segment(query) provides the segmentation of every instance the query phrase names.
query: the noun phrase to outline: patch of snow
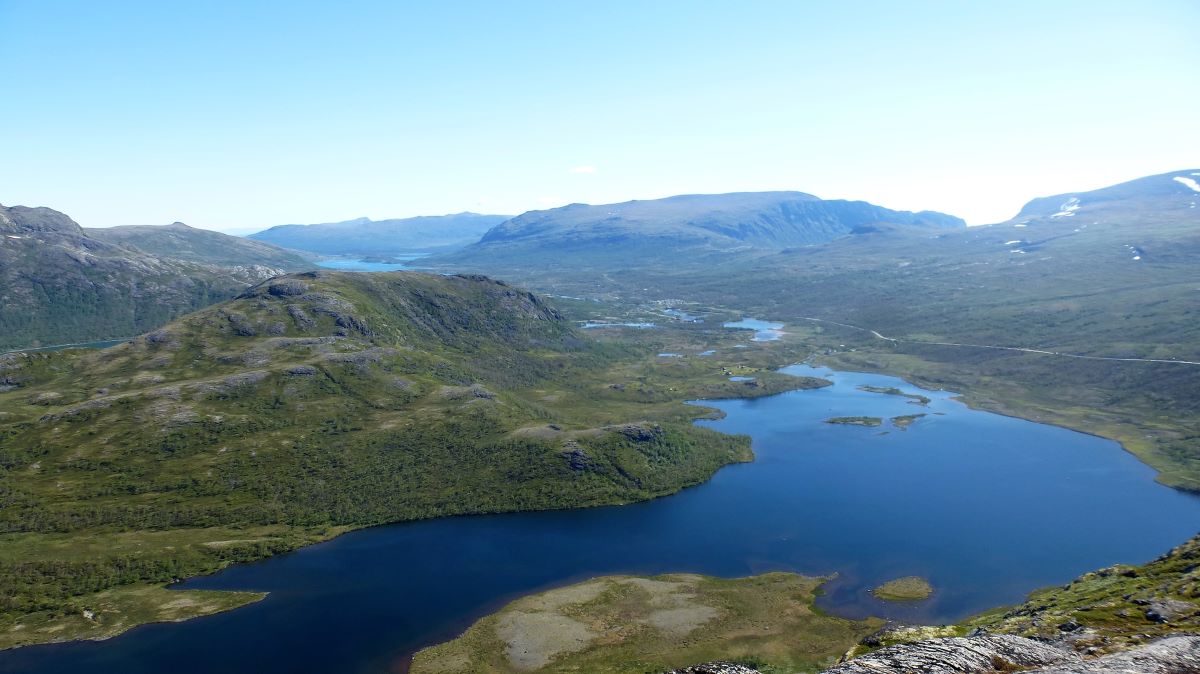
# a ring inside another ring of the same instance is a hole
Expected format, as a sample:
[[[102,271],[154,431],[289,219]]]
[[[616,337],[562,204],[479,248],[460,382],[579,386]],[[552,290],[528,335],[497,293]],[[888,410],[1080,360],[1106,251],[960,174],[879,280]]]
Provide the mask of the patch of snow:
[[[1015,224],[1014,227],[1022,228],[1027,227],[1027,225],[1023,223],[1019,223],[1021,224]]]
[[[1179,176],[1177,176],[1172,179],[1186,186],[1196,192],[1200,192],[1200,184],[1195,179]]]
[[[1053,218],[1074,216],[1074,211],[1080,209],[1080,203],[1078,198],[1073,197],[1064,202],[1060,207],[1060,211],[1050,216]]]
[[[1004,245],[1011,245],[1016,244],[1021,242],[1021,240],[1012,240],[1004,243]]]
[[[17,240],[25,238],[26,237],[11,235],[7,235],[7,238],[13,239],[17,239]]]
[[[1141,260],[1141,256],[1134,256],[1132,259],[1136,261]]]
[[[1011,249],[1009,253],[1025,254],[1026,252],[1025,250],[1019,249]]]

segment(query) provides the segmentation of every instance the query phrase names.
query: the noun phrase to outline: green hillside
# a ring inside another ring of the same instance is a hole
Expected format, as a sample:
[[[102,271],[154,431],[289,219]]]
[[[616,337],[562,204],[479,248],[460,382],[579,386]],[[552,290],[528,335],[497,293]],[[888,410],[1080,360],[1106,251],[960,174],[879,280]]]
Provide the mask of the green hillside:
[[[751,387],[728,381],[717,363],[654,365],[657,345],[593,341],[535,295],[482,277],[312,272],[278,278],[117,347],[96,351],[12,353],[0,359],[0,594],[0,645],[92,635],[116,618],[81,621],[81,611],[97,612],[102,592],[141,592],[156,583],[287,550],[358,526],[447,515],[624,503],[664,495],[706,479],[721,465],[750,458],[747,440],[693,427],[689,421],[704,410],[680,403],[704,396],[763,395],[823,382],[765,374]],[[161,613],[155,604],[136,611],[149,617]]]

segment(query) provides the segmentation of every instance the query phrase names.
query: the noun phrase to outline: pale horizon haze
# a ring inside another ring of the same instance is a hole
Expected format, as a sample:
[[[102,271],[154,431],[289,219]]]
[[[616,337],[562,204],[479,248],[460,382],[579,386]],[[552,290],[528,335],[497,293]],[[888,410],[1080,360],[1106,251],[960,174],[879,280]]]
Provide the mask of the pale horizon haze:
[[[824,198],[865,200],[894,209],[943,211],[977,224],[1007,220],[1031,197],[1098,188],[1138,177],[1200,166],[1200,1],[937,3],[933,2],[561,3],[72,2],[0,0],[0,78],[8,95],[0,110],[0,137],[8,155],[0,168],[0,204],[54,207],[90,227],[178,222],[242,234],[281,224],[474,212],[510,214],[579,202],[606,203],[690,193],[798,190]]]

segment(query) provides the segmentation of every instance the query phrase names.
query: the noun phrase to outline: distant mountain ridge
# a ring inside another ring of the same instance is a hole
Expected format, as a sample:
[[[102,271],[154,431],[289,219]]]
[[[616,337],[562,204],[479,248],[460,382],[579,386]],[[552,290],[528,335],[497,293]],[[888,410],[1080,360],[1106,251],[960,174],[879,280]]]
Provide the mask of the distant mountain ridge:
[[[1140,218],[1152,213],[1159,217],[1174,213],[1178,215],[1195,216],[1200,208],[1200,169],[1188,169],[1144,177],[1095,190],[1067,193],[1033,199],[1024,206],[1013,221],[1040,219],[1070,219],[1098,212],[1125,214],[1136,214]]]
[[[84,228],[83,232],[88,236],[118,245],[132,245],[143,251],[156,255],[197,262],[230,266],[263,265],[287,271],[299,271],[313,268],[314,264],[306,258],[268,243],[191,227],[179,221],[169,225],[155,226],[132,225],[103,228]]]
[[[508,215],[491,215],[464,212],[441,216],[423,216],[375,221],[365,217],[338,222],[303,225],[299,224],[277,226],[252,234],[248,238],[273,244],[285,248],[327,255],[366,255],[447,250],[473,243],[492,227],[508,219]]]
[[[704,195],[682,195],[659,199],[600,205],[573,204],[559,208],[525,213],[496,226],[472,246],[434,261],[447,264],[502,260],[511,260],[514,264],[528,262],[531,256],[555,254],[564,262],[652,256],[676,255],[682,251],[698,254],[728,252],[751,249],[778,250],[827,242],[844,236],[897,227],[937,230],[966,228],[963,219],[930,211],[916,213],[892,210],[861,201],[825,200],[804,192],[759,192]]]

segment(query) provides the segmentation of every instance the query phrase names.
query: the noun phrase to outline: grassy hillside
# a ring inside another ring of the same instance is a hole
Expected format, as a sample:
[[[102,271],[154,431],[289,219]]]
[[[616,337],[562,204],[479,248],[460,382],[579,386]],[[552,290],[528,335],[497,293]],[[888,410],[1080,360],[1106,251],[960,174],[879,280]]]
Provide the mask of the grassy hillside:
[[[1109,652],[1148,642],[1172,633],[1200,631],[1200,536],[1187,542],[1159,558],[1144,565],[1118,565],[1086,574],[1065,585],[1036,591],[1022,605],[997,609],[970,620],[962,627],[1051,639],[1067,639],[1078,649]]]
[[[446,515],[611,504],[657,497],[704,480],[725,463],[749,459],[748,440],[690,426],[702,409],[680,404],[695,397],[763,395],[822,382],[764,374],[751,386],[729,381],[716,360],[657,364],[653,354],[664,344],[592,340],[535,295],[481,277],[313,272],[278,278],[255,287],[234,300],[194,313],[126,344],[101,351],[18,353],[0,357],[0,572],[0,646],[93,635],[125,617],[104,615],[100,592],[140,592],[156,583],[283,551],[358,526]],[[736,354],[747,366],[767,354]],[[152,605],[138,612],[149,617],[162,612]]]

